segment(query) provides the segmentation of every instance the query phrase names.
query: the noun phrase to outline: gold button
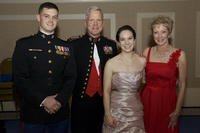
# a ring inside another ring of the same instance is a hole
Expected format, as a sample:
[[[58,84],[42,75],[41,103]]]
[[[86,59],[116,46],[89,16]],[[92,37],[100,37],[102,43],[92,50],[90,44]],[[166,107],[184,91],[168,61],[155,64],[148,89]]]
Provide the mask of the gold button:
[[[49,65],[51,62],[52,64],[52,60],[48,60]]]
[[[84,91],[82,91],[82,94],[84,94]]]
[[[83,95],[81,95],[81,98],[83,98]]]
[[[86,82],[88,79],[89,78],[85,78]]]
[[[48,41],[48,44],[51,44],[51,41]]]
[[[90,67],[92,65],[90,64],[87,66]]]
[[[93,61],[91,60],[90,58],[89,62]]]
[[[52,74],[52,71],[50,70],[47,72],[50,74]]]
[[[83,83],[86,85],[87,83],[88,82]]]
[[[51,53],[51,50],[49,48],[48,53]]]
[[[85,90],[85,87],[82,88]]]
[[[35,59],[37,59],[37,56],[32,57]]]

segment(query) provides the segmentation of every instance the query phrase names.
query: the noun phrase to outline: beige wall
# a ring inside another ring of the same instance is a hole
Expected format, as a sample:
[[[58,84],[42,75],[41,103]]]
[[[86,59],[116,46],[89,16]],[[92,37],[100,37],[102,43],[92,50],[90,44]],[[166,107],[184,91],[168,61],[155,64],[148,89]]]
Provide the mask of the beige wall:
[[[196,106],[200,107],[200,51],[200,0],[131,0],[126,0],[129,2],[119,2],[120,0],[104,0],[95,0],[100,2],[84,2],[80,2],[81,0],[74,0],[74,3],[69,0],[59,0],[59,3],[55,3],[59,6],[60,10],[59,36],[64,39],[66,39],[71,36],[80,35],[84,33],[84,26],[83,22],[85,9],[89,6],[96,5],[102,8],[105,14],[105,25],[104,32],[106,36],[114,39],[117,28],[122,25],[127,24],[131,25],[136,29],[137,33],[137,48],[139,52],[147,46],[148,37],[150,33],[150,29],[149,25],[153,17],[159,14],[167,15],[173,18],[175,22],[175,26],[173,36],[174,41],[173,42],[174,46],[181,48],[186,52],[187,56],[188,63],[187,82],[187,89],[186,98],[184,106]],[[0,0],[0,30],[1,28],[0,37],[0,61],[7,57],[11,57],[15,45],[15,41],[21,37],[26,36],[33,34],[37,32],[37,24],[34,15],[36,14],[39,3],[34,0]],[[54,2],[55,0],[51,0]]]

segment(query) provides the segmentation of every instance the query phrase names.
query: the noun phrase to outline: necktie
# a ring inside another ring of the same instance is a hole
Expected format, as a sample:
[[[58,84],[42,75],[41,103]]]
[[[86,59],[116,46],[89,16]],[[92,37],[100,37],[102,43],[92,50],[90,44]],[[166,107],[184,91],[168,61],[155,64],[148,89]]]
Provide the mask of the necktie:
[[[94,49],[93,56],[95,64],[96,69],[97,71],[98,76],[99,74],[99,69],[100,59],[98,53],[96,44],[94,44]]]

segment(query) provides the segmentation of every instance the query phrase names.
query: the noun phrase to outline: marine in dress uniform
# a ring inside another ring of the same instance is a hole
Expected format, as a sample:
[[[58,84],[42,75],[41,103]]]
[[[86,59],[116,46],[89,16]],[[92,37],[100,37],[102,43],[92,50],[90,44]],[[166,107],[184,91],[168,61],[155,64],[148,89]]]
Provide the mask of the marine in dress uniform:
[[[73,54],[72,49],[66,42],[58,38],[54,34],[50,35],[47,35],[39,31],[38,33],[32,36],[20,39],[16,42],[16,46],[13,55],[13,62],[14,82],[15,86],[19,93],[21,97],[21,105],[20,114],[21,120],[28,123],[37,124],[41,124],[59,122],[68,119],[69,113],[69,107],[68,100],[71,95],[74,86],[76,75],[76,70],[74,58]],[[60,102],[62,106],[56,113],[50,114],[41,106],[42,101],[48,96],[52,95],[56,95],[55,99]]]
[[[117,54],[117,48],[115,42],[102,36],[95,38],[90,37],[87,33],[80,38],[72,41],[72,45],[74,49],[74,54],[76,62],[77,68],[77,78],[74,90],[73,91],[71,114],[72,133],[101,133],[101,131],[103,120],[103,114],[104,110],[103,107],[102,90],[102,86],[104,66],[107,60],[111,58]],[[94,52],[96,48],[96,53],[99,57],[98,66],[96,66],[95,57],[96,59]]]

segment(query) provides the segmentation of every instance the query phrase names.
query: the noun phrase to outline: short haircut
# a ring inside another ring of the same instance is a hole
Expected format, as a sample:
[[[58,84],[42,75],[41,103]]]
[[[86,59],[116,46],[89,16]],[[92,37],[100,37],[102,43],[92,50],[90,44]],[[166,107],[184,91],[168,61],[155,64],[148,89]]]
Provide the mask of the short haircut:
[[[116,34],[116,39],[119,43],[120,34],[121,32],[127,30],[131,32],[135,40],[136,38],[136,33],[134,29],[129,25],[123,25],[125,26],[121,26],[118,30]]]
[[[89,16],[92,11],[99,11],[101,15],[101,16],[103,20],[103,13],[101,9],[99,7],[95,6],[90,6],[92,7],[87,8],[85,17],[87,20]]]
[[[46,3],[42,3],[39,7],[38,11],[39,15],[43,9],[45,8],[52,9],[56,9],[59,13],[59,10],[57,6],[58,5],[53,4],[55,3],[48,2],[44,2]]]

